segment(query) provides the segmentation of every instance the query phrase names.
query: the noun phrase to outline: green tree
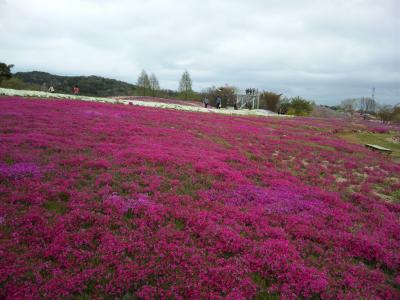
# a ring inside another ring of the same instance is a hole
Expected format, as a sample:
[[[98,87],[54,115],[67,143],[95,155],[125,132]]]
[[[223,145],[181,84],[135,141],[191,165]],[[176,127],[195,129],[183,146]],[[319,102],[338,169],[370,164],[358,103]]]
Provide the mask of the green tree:
[[[203,99],[206,98],[209,100],[209,104],[212,106],[216,106],[216,98],[219,97],[221,98],[221,106],[223,107],[230,106],[234,106],[234,105],[236,101],[236,94],[238,90],[237,88],[233,86],[226,85],[224,86],[218,87],[218,88],[214,86],[203,89],[201,95],[200,95]]]
[[[378,111],[378,116],[383,123],[389,123],[391,120],[392,122],[393,114],[393,107],[389,105],[385,105],[385,106],[380,107]]]
[[[35,84],[28,84],[24,82],[20,79],[16,77],[13,76],[12,78],[8,79],[2,81],[0,85],[1,87],[6,88],[21,90],[40,90],[40,86]]]
[[[396,123],[400,123],[400,104],[398,104],[393,108],[392,115],[392,121]]]
[[[309,115],[312,111],[313,110],[313,106],[312,102],[306,100],[300,97],[295,97],[290,99],[290,105],[287,113],[293,115],[301,116],[305,116]]]
[[[137,83],[138,86],[141,91],[143,96],[146,96],[146,91],[150,90],[150,81],[148,76],[145,70],[142,70],[138,78]]]
[[[149,83],[152,96],[156,96],[157,92],[160,90],[160,86],[157,78],[154,73],[152,73],[149,79]]]
[[[260,94],[260,103],[259,108],[269,110],[275,112],[277,112],[279,103],[281,98],[282,94],[277,94],[272,92],[268,92],[264,91],[264,92]]]
[[[5,79],[9,79],[12,77],[11,68],[15,65],[9,65],[0,62],[0,83]]]
[[[179,85],[179,91],[185,100],[189,99],[189,98],[193,92],[192,87],[192,81],[189,73],[186,69],[182,75]]]
[[[280,100],[277,106],[277,113],[280,114],[287,114],[289,110],[290,106],[290,99],[286,97],[284,97],[284,98]]]
[[[222,107],[230,106],[234,106],[234,103],[235,105],[237,99],[236,95],[238,91],[237,87],[226,85],[222,87],[218,88],[222,102]]]

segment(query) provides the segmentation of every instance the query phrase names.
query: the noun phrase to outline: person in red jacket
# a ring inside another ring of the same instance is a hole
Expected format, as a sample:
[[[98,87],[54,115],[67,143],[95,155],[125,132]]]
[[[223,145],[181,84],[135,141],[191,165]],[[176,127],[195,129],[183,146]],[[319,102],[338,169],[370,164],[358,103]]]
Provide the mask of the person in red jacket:
[[[79,94],[80,90],[78,86],[76,84],[73,89],[73,93],[76,95]]]

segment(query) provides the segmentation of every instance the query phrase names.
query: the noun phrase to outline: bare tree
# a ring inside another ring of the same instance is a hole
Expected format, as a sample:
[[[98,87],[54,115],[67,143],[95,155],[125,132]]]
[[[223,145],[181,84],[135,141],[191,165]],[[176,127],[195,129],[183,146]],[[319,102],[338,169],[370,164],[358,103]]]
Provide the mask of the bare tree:
[[[356,109],[357,103],[358,102],[357,99],[345,99],[347,100],[343,100],[340,105],[341,109],[346,113],[350,115],[351,119],[352,118],[354,113]]]
[[[152,73],[149,79],[150,91],[151,89],[152,96],[156,96],[157,91],[160,90],[160,86],[157,78],[154,73]]]
[[[400,104],[398,104],[394,106],[392,113],[392,120],[394,123],[398,123],[399,125],[400,121]]]
[[[137,81],[137,85],[141,88],[143,96],[146,96],[146,91],[150,89],[150,81],[148,76],[145,70],[142,70],[139,76]]]
[[[376,102],[373,98],[367,97],[361,97],[359,100],[359,107],[361,112],[366,113],[374,113],[376,110]]]
[[[192,87],[192,81],[189,73],[186,69],[182,75],[179,85],[179,90],[183,96],[186,101],[188,98],[192,93],[193,92]]]
[[[221,98],[221,106],[223,107],[230,106],[234,106],[236,102],[236,95],[238,91],[237,87],[227,85],[219,87],[218,88],[214,86],[204,89],[203,88],[202,95],[203,97],[207,97],[209,100],[209,104],[213,106],[217,105],[216,104],[216,99],[217,97]]]
[[[393,116],[393,112],[394,110],[392,106],[388,105],[383,105],[385,106],[381,106],[378,110],[378,115],[380,119],[383,123],[388,123],[391,121],[392,121]]]
[[[365,99],[367,98],[363,97],[359,99],[359,108],[360,112],[366,112],[366,107],[367,105]]]
[[[274,92],[263,91],[260,95],[260,108],[263,109],[269,110],[275,112],[277,112],[278,107],[282,94],[272,93]]]

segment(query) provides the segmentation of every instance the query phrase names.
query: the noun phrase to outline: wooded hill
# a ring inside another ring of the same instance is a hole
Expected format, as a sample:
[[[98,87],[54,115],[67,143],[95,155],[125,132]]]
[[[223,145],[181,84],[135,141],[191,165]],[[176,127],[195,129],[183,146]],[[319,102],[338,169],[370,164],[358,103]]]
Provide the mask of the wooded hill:
[[[52,85],[57,93],[71,93],[74,86],[78,84],[81,94],[91,96],[97,96],[101,97],[119,95],[134,95],[137,88],[136,85],[130,84],[122,81],[96,76],[64,76],[54,75],[49,73],[36,71],[30,72],[18,72],[14,74],[14,78],[21,80],[25,84],[36,87],[36,89],[47,89]]]

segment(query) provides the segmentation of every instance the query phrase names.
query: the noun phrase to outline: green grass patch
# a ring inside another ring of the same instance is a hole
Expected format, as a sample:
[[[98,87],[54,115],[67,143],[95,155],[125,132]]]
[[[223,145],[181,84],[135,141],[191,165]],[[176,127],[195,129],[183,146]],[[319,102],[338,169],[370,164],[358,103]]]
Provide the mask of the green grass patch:
[[[399,190],[392,192],[390,195],[390,196],[393,200],[395,202],[400,202],[400,190]]]
[[[263,161],[262,157],[259,156],[251,152],[247,151],[245,154],[247,158],[254,161],[261,162]]]
[[[328,132],[332,129],[328,127],[319,127],[308,125],[304,125],[302,126],[297,127],[299,128],[303,128],[307,130],[311,130],[319,132]]]
[[[256,283],[259,288],[259,292],[258,293],[255,297],[254,299],[259,300],[276,300],[280,299],[279,295],[275,293],[269,293],[268,290],[272,283],[270,280],[262,278],[259,273],[254,273],[252,277],[254,283]]]
[[[393,141],[393,137],[399,134],[393,132],[387,133],[382,133],[360,132],[356,132],[354,133],[347,133],[339,134],[340,137],[345,139],[351,142],[364,145],[367,144],[373,144],[381,146],[393,150],[392,154],[390,155],[395,161],[400,162],[400,144]]]
[[[337,150],[333,147],[328,145],[324,145],[316,142],[301,140],[297,140],[299,141],[291,141],[288,143],[297,144],[297,145],[299,144],[302,146],[308,146],[316,148],[316,150],[324,150],[331,151],[335,151]]]
[[[227,148],[230,149],[232,148],[232,145],[227,141],[223,138],[218,136],[212,136],[208,138],[212,139],[211,140],[217,144]]]
[[[204,189],[208,189],[211,188],[213,179],[212,176],[205,174],[199,174],[195,177],[189,174],[183,174],[179,177],[180,185],[177,189],[177,194],[184,195],[188,195],[194,198],[197,198],[197,191]]]
[[[181,231],[182,230],[185,228],[185,222],[183,220],[179,219],[175,219],[175,221],[174,221],[176,229]]]
[[[59,214],[64,214],[66,213],[68,209],[65,202],[54,201],[50,200],[51,201],[47,201],[43,204],[43,208],[47,209],[49,211]]]
[[[7,165],[11,165],[15,163],[15,161],[13,157],[9,154],[5,154],[3,158],[3,160]]]

